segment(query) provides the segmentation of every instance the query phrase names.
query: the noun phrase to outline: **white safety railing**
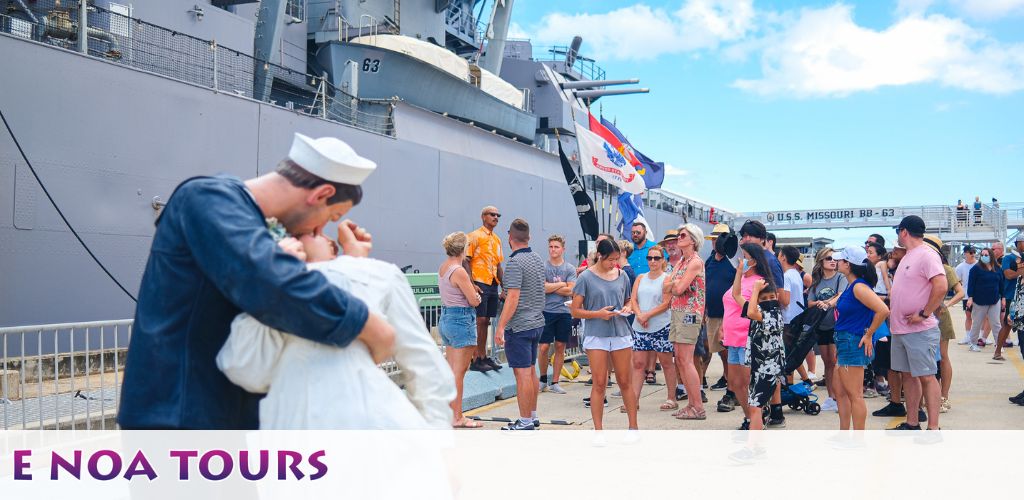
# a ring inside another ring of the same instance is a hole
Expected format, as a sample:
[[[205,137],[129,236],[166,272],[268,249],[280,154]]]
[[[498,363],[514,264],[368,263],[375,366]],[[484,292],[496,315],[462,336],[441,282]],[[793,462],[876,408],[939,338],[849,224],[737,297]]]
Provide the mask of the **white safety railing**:
[[[125,356],[133,320],[114,321],[55,324],[0,328],[0,429],[105,429],[114,425]]]

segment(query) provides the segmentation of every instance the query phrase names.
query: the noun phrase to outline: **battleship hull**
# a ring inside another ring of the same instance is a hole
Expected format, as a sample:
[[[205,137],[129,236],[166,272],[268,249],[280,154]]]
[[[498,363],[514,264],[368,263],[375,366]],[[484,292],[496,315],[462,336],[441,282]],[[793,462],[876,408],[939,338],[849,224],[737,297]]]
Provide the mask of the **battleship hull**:
[[[0,35],[0,106],[15,135],[0,130],[0,310],[0,326],[105,320],[133,317],[135,303],[89,256],[44,194],[44,187],[88,248],[130,294],[137,292],[154,230],[154,198],[167,199],[177,184],[190,177],[225,172],[247,179],[273,170],[286,153],[294,133],[340,137],[380,166],[365,184],[366,198],[349,215],[374,233],[374,256],[424,272],[434,272],[444,256],[439,243],[446,233],[478,227],[480,207],[493,203],[503,212],[502,227],[516,216],[530,221],[538,248],[554,232],[573,242],[583,238],[575,210],[556,155],[399,101],[394,110],[395,136],[380,135],[230,93],[225,93],[31,41]],[[648,218],[659,233],[682,222],[678,215],[648,208]],[[43,185],[38,183],[14,144],[16,138]],[[608,223],[608,206],[598,197],[599,217]]]

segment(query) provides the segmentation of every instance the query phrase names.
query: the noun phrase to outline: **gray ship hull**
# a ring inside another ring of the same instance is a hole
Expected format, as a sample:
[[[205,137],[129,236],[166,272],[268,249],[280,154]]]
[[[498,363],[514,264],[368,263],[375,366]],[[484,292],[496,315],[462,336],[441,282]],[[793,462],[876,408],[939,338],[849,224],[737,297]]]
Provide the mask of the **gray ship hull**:
[[[380,135],[232,94],[224,93],[45,45],[0,35],[0,106],[47,190],[88,246],[119,282],[133,294],[137,291],[154,230],[153,197],[167,199],[175,186],[187,177],[225,172],[247,179],[272,170],[287,151],[293,132],[340,137],[380,166],[365,184],[366,198],[350,215],[373,232],[375,257],[432,273],[443,257],[439,242],[446,233],[478,227],[480,207],[491,203],[501,208],[503,227],[515,216],[530,220],[538,243],[554,232],[573,242],[583,237],[557,156],[401,102],[395,110],[396,137]],[[135,305],[90,258],[58,216],[20,156],[10,135],[0,130],[0,319],[2,326],[132,318]],[[681,222],[679,215],[648,208],[648,218],[658,233]],[[605,208],[598,214],[608,220]]]

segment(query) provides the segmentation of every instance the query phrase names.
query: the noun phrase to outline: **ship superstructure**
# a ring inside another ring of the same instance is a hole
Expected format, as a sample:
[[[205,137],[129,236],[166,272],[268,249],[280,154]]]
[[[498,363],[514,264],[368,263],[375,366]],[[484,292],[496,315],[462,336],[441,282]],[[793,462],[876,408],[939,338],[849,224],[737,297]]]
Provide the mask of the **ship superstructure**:
[[[0,108],[14,133],[0,132],[0,269],[0,326],[130,318],[157,214],[176,184],[191,176],[225,172],[248,178],[270,171],[285,154],[293,132],[338,136],[381,166],[366,184],[367,198],[350,215],[375,233],[375,255],[411,270],[433,271],[441,256],[439,241],[445,233],[477,227],[480,207],[494,203],[508,216],[528,219],[540,235],[559,233],[574,241],[584,239],[557,155],[559,140],[569,156],[575,156],[574,130],[586,124],[587,105],[602,96],[631,91],[616,86],[633,80],[611,81],[594,62],[580,55],[580,39],[563,48],[534,48],[529,41],[506,39],[513,1],[429,0],[265,0],[261,2],[221,0],[134,0],[130,2],[46,0],[0,0]],[[654,190],[645,195],[646,216],[658,234],[686,219],[704,224],[731,215],[664,190]],[[615,233],[614,188],[586,177],[603,229]]]

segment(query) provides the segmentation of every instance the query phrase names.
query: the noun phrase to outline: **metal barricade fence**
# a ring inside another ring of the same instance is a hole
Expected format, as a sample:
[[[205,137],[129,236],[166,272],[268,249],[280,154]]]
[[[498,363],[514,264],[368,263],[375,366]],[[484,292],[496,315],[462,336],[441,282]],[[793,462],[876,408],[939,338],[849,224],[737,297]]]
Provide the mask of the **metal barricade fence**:
[[[7,327],[0,329],[0,429],[114,429],[127,350],[134,320],[124,320]],[[420,311],[427,329],[435,340],[443,356],[445,351],[438,328],[441,315],[440,296],[426,296],[419,299]],[[494,345],[495,317],[489,331],[487,355],[501,361],[505,360],[504,349]],[[402,370],[392,358],[379,365],[397,384]],[[583,353],[580,342],[570,342],[565,357],[567,361],[580,357]],[[577,339],[581,328],[573,326],[573,334]]]
[[[124,360],[132,326],[132,320],[55,324],[0,328],[0,424],[2,429],[105,429],[114,427]]]

